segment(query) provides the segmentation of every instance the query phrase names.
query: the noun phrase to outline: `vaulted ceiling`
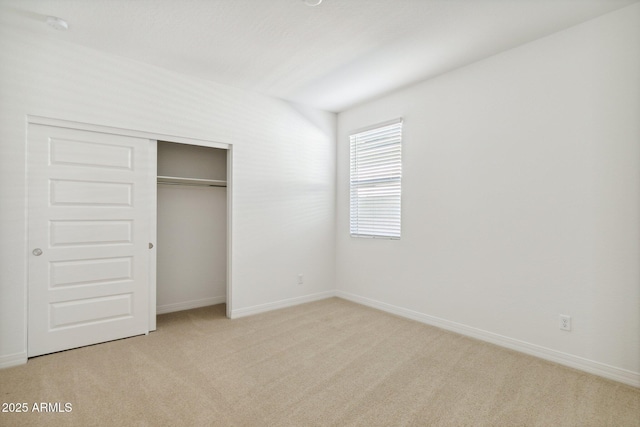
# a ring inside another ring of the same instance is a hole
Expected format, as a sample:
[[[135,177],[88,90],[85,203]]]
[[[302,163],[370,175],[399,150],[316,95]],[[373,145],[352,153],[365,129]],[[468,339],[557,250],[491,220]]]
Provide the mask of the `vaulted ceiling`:
[[[330,111],[338,112],[362,102],[558,31],[636,2],[640,0],[325,0],[318,6],[310,7],[302,0],[0,0],[2,24],[151,64],[207,80],[253,91]],[[57,16],[68,21],[69,31],[57,31],[45,24],[47,16]]]

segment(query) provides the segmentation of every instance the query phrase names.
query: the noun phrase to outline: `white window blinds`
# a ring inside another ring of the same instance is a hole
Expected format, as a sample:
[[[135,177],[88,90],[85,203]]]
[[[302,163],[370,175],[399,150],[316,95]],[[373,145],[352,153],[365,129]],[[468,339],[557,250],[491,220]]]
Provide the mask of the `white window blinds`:
[[[350,135],[350,231],[352,236],[363,237],[377,237],[399,239],[401,234],[401,186],[402,164],[401,152],[402,130],[402,118],[391,122]]]

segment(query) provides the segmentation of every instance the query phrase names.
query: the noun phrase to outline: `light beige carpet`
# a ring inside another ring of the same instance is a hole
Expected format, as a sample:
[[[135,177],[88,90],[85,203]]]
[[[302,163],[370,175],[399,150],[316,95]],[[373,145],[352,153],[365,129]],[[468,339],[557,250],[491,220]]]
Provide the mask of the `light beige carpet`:
[[[335,298],[236,320],[225,319],[223,305],[159,316],[157,333],[34,358],[25,365],[0,371],[0,391],[2,402],[27,403],[31,412],[34,403],[71,403],[71,412],[43,413],[0,413],[0,426],[38,425],[117,426],[399,426],[403,425],[422,426],[640,426],[640,390]]]

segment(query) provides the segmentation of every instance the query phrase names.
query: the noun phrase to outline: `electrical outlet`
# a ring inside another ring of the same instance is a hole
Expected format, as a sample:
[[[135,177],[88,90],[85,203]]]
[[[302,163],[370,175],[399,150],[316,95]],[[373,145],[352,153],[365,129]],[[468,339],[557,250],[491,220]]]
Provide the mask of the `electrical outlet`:
[[[559,326],[561,330],[571,331],[571,317],[568,315],[560,315],[559,317],[560,321]]]
[[[297,283],[298,285],[302,285],[304,283],[304,279],[303,274],[298,274]]]

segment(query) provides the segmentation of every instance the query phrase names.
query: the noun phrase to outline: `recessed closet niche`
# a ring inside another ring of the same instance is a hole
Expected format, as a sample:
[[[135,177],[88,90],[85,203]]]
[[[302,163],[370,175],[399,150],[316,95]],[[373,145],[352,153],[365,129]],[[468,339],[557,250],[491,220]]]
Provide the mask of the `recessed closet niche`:
[[[158,183],[157,188],[157,280],[156,309],[158,314],[217,304],[226,302],[227,276],[227,193],[226,189],[227,171],[227,150],[214,148],[158,141],[157,158]]]

